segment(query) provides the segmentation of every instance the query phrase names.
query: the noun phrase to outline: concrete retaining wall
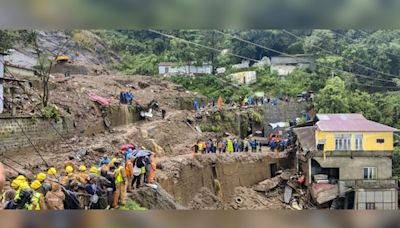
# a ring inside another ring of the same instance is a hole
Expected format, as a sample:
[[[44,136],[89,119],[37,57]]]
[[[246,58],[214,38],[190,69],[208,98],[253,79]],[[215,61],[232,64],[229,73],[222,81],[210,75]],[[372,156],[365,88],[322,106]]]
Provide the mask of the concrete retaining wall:
[[[226,202],[230,201],[235,188],[241,186],[248,187],[256,184],[268,178],[271,178],[271,174],[270,165],[275,163],[280,167],[279,160],[264,156],[253,159],[245,159],[247,160],[235,159],[224,162],[213,162],[212,160],[202,161],[202,167],[196,166],[189,164],[182,167],[179,173],[179,177],[177,179],[173,178],[163,178],[158,180],[161,186],[176,199],[177,202],[187,206],[195,194],[199,192],[202,187],[207,187],[213,192],[215,192],[214,179],[218,179],[221,184],[222,191],[224,196],[223,200]]]
[[[55,130],[51,125],[52,123],[56,129],[63,135],[68,133],[67,129],[68,128],[64,126],[62,121],[55,123],[52,119],[50,125],[49,120],[38,118],[33,119],[30,117],[20,118],[0,118],[0,152],[9,152],[21,149],[22,148],[31,146],[28,137],[34,145],[42,144],[43,143],[60,139],[60,137]],[[27,135],[26,137],[23,132]]]

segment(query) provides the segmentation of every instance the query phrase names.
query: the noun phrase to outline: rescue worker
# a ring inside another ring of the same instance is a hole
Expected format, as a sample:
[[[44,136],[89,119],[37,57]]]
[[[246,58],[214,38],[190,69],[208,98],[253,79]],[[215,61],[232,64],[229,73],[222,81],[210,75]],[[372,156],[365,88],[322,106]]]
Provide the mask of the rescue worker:
[[[51,189],[45,196],[45,200],[47,204],[49,210],[62,210],[64,209],[64,205],[65,195],[61,190],[61,188],[59,184],[57,183],[52,183],[51,188]]]
[[[46,179],[47,177],[45,173],[41,172],[36,175],[36,180],[37,180],[41,183],[43,183]]]
[[[68,156],[68,158],[69,160],[65,162],[64,167],[64,169],[69,166],[71,166],[75,171],[76,167],[75,162],[75,158],[72,156]]]
[[[229,153],[233,153],[234,149],[234,147],[233,143],[231,139],[228,139],[227,144],[227,152]]]
[[[104,155],[99,162],[98,167],[98,168],[102,168],[103,165],[108,165],[110,162],[110,160],[107,155]]]
[[[89,176],[86,172],[87,169],[85,165],[80,165],[78,169],[79,171],[80,172],[76,175],[77,177],[76,179],[82,184],[86,184],[87,180]]]
[[[18,199],[19,198],[19,194],[21,190],[20,187],[22,183],[22,181],[20,180],[14,179],[11,183],[10,185],[12,189],[13,190],[15,191],[15,195],[14,199]]]
[[[95,174],[98,175],[99,174],[99,170],[94,166],[93,166],[89,169],[89,173]]]
[[[150,158],[151,162],[151,167],[150,171],[149,180],[150,184],[154,184],[155,180],[156,172],[156,154],[154,153],[153,152]]]
[[[114,172],[116,189],[114,195],[113,204],[113,208],[118,208],[119,205],[125,205],[125,201],[126,189],[125,184],[126,186],[126,181],[127,179],[125,170],[123,166],[121,166],[121,161],[117,160],[114,161],[115,170]]]
[[[198,142],[198,149],[199,153],[203,153],[203,150],[206,148],[203,148],[203,143],[199,141]]]
[[[52,176],[50,177],[55,178],[55,176],[57,173],[57,172],[56,168],[52,167],[47,171],[49,172],[47,172],[49,177]]]
[[[73,172],[74,170],[72,166],[67,166],[65,169],[65,171],[67,175],[61,178],[61,181],[60,181],[62,185],[67,185],[71,182],[70,181],[75,179],[75,176]]]
[[[132,155],[127,161],[125,165],[125,169],[127,178],[127,185],[126,183],[127,188],[127,192],[132,192],[132,186],[131,184],[133,180],[133,163],[135,159],[134,155],[133,157]]]
[[[47,177],[45,182],[49,184],[51,186],[53,182],[58,182],[58,178],[56,176],[57,172],[56,168],[52,167],[48,169],[47,173]]]
[[[118,158],[113,157],[109,163],[108,166],[109,170],[111,170],[111,171],[116,169],[115,164],[114,164],[117,159]]]
[[[41,186],[41,185],[40,181],[36,180],[32,182],[30,186],[32,190],[34,190],[31,203],[28,203],[27,206],[28,210],[45,210],[47,209],[44,198],[43,194],[38,191],[38,190]]]
[[[80,172],[75,175],[76,177],[75,179],[79,182],[80,186],[84,186],[87,184],[89,177],[89,176],[86,172],[87,169],[85,165],[81,164],[78,169],[79,171]],[[81,208],[85,208],[89,203],[89,198],[86,194],[86,193],[85,189],[81,188],[79,188],[78,191],[79,199]]]

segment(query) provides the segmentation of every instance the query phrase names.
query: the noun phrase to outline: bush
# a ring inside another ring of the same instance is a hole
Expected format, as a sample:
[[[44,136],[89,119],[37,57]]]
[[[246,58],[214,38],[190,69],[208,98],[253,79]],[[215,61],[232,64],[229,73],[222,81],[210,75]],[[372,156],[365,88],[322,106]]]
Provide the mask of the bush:
[[[137,202],[132,200],[128,200],[125,205],[125,206],[120,208],[120,210],[139,210],[143,211],[144,210],[148,210],[145,208],[140,206]]]
[[[57,106],[50,105],[42,109],[42,114],[44,118],[49,119],[53,119],[57,122],[61,120],[61,113]]]

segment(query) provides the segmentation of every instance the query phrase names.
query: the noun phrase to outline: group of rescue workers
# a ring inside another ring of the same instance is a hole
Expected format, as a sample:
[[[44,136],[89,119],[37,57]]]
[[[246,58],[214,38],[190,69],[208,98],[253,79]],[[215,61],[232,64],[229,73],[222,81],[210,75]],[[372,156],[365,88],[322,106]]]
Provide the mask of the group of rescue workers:
[[[268,139],[268,143],[263,142],[252,137],[241,139],[234,138],[230,138],[212,139],[205,141],[198,140],[192,147],[192,153],[197,154],[220,153],[226,153],[247,152],[251,151],[252,152],[262,151],[263,146],[269,147],[272,152],[276,150],[280,152],[285,150],[288,144],[290,144],[290,138],[284,140],[280,135],[271,134]]]
[[[117,153],[111,160],[105,155],[100,160],[98,166],[93,166],[88,169],[84,164],[76,164],[75,158],[70,156],[68,161],[66,161],[60,174],[55,167],[51,167],[47,171],[36,174],[34,180],[29,180],[25,175],[20,175],[11,181],[10,186],[1,194],[1,205],[3,209],[47,210],[78,209],[105,209],[118,208],[125,205],[126,192],[132,192],[133,189],[141,187],[146,184],[150,186],[154,186],[156,169],[156,155],[149,151],[137,157],[134,148],[129,148],[121,154],[123,158],[119,158]]]

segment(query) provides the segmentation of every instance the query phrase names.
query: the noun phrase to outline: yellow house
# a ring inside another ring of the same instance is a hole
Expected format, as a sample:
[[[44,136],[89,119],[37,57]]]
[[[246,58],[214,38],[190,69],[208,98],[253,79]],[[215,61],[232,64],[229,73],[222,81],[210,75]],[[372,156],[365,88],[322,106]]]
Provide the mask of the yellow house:
[[[319,121],[316,124],[315,136],[317,148],[323,151],[384,151],[388,152],[393,151],[393,132],[399,131],[397,129],[372,121],[368,120],[360,114],[318,114],[317,117]]]

